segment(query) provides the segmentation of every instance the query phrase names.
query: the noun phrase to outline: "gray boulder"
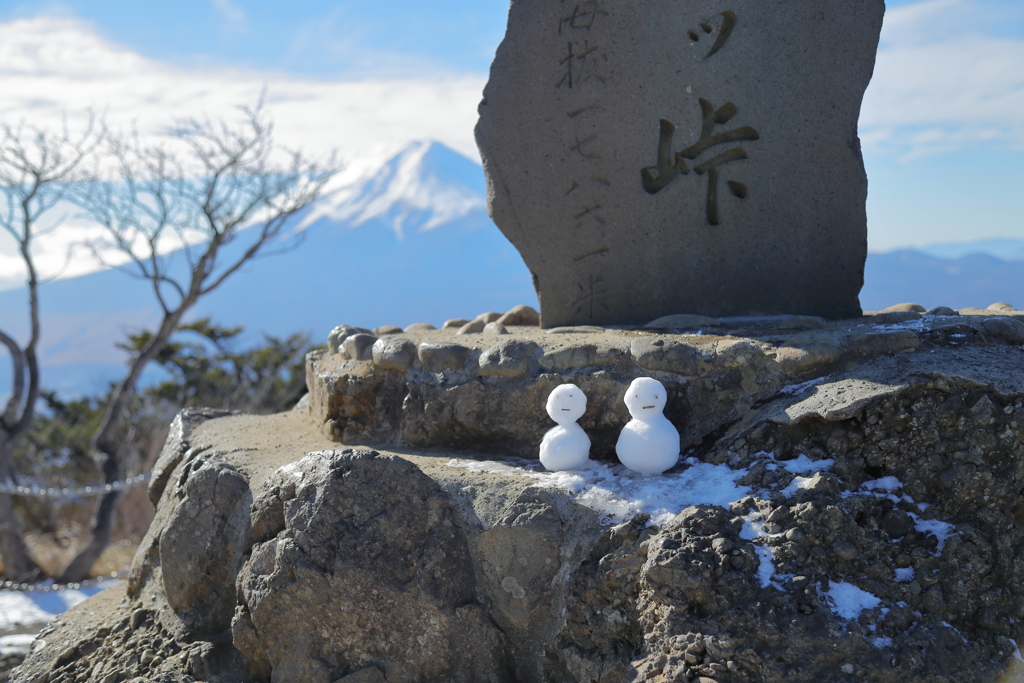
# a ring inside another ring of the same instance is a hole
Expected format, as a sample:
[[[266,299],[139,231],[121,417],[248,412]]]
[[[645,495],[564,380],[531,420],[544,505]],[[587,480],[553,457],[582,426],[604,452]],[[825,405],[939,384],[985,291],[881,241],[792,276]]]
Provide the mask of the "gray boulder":
[[[484,609],[475,603],[475,582],[467,540],[443,491],[408,461],[364,451],[314,452],[267,479],[252,509],[253,551],[238,577],[239,599],[232,628],[236,647],[243,652],[254,676],[299,683],[329,683],[377,667],[389,681],[449,680],[500,681],[504,636],[488,622]]]

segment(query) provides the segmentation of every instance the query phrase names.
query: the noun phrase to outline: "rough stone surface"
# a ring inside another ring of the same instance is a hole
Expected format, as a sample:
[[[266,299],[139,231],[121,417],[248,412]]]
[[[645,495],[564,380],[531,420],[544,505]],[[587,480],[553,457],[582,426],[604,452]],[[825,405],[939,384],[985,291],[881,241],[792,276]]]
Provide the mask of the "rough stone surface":
[[[622,349],[612,346],[600,346],[593,344],[583,344],[554,349],[545,352],[540,361],[541,366],[545,369],[559,371],[613,364],[620,360],[624,353]]]
[[[475,319],[477,321],[481,321],[485,324],[498,321],[501,318],[502,314],[493,311],[491,312],[485,312],[478,315]]]
[[[535,279],[544,327],[584,324],[643,324],[666,314],[733,315],[805,314],[834,319],[858,315],[866,247],[866,179],[856,130],[861,100],[872,73],[884,6],[882,0],[851,3],[838,0],[740,0],[726,9],[708,4],[651,0],[629,3],[601,2],[561,3],[521,0],[511,4],[507,32],[492,66],[475,132],[488,181],[489,210],[498,226],[522,254]]]
[[[540,313],[528,305],[517,305],[502,315],[495,321],[504,325],[519,326],[536,326],[540,324]]]
[[[245,655],[253,675],[279,681],[331,682],[374,666],[382,669],[388,681],[461,680],[501,681],[502,634],[488,623],[482,608],[474,603],[474,579],[467,540],[443,491],[414,465],[397,457],[380,457],[370,451],[330,451],[311,454],[267,479],[252,508],[253,550],[238,579],[240,597],[233,626],[235,646]]]
[[[474,436],[475,454],[433,450],[387,454],[364,449],[334,450],[313,419],[299,411],[270,416],[231,415],[196,424],[160,496],[151,544],[139,548],[136,579],[78,605],[51,623],[11,679],[16,683],[127,682],[194,683],[424,681],[592,682],[811,683],[838,681],[881,683],[986,683],[1019,678],[1024,671],[1015,656],[1024,610],[1024,367],[1021,346],[966,335],[981,329],[986,316],[909,321],[923,341],[919,352],[843,357],[809,382],[780,384],[742,414],[705,425],[681,469],[698,464],[733,470],[741,491],[728,504],[683,506],[655,526],[647,515],[621,515],[605,527],[591,499],[559,487],[552,474],[525,467],[521,460],[472,462],[492,452],[483,432]],[[775,365],[773,346],[760,339],[711,338],[701,341],[701,376],[675,375],[677,392],[750,366]],[[447,385],[448,393],[473,395],[467,404],[452,395],[427,411],[438,433],[470,429],[442,411],[478,406],[480,422],[502,441],[503,414],[524,410],[515,399],[479,391],[491,377]],[[231,601],[234,614],[231,631],[203,635],[189,607],[167,586],[188,585],[202,574],[220,606]],[[580,422],[598,436],[607,398],[627,375],[621,360],[572,375],[600,407]],[[538,373],[508,380],[536,393],[538,407],[559,376]],[[425,383],[398,395],[384,382],[376,390],[418,412]],[[241,543],[240,561],[182,547],[192,535],[210,549]],[[838,590],[860,594],[865,608],[843,613],[832,597]],[[595,335],[555,336],[561,344],[592,344]],[[244,508],[248,533],[219,520],[239,520]],[[846,328],[827,330],[838,341],[852,336]],[[193,563],[171,558],[174,552],[194,555]],[[373,364],[343,361],[352,371]]]
[[[675,329],[698,328],[704,326],[718,326],[717,319],[699,315],[685,314],[674,314],[660,317],[647,323],[644,327],[656,329]]]
[[[354,362],[337,355],[315,354],[309,358],[307,381],[312,414],[325,425],[325,433],[344,443],[388,443],[397,445],[470,449],[484,443],[504,454],[535,458],[548,421],[543,409],[546,393],[561,383],[575,383],[588,395],[588,410],[580,422],[591,437],[593,458],[613,458],[614,439],[630,417],[620,402],[622,391],[638,376],[653,376],[665,385],[670,395],[666,413],[680,431],[684,448],[697,446],[722,425],[740,420],[754,407],[786,388],[847,367],[893,356],[907,359],[908,367],[927,366],[931,354],[942,363],[952,361],[961,346],[972,357],[985,348],[1016,348],[1024,342],[1022,314],[978,309],[976,314],[923,316],[914,311],[884,313],[853,320],[824,322],[820,317],[715,318],[702,335],[670,330],[573,327],[551,330],[513,326],[496,346],[493,337],[457,335],[452,329],[406,335],[419,346],[419,362],[404,373],[382,372],[371,364]]]
[[[164,591],[169,605],[193,632],[200,635],[212,635],[223,631],[230,626],[235,601],[233,582],[247,548],[245,544],[249,529],[249,510],[252,500],[247,480],[232,467],[214,460],[205,460],[190,472],[180,492],[181,497],[162,531],[158,544]]]
[[[487,323],[481,332],[486,335],[505,335],[510,334],[504,324],[497,322]]]
[[[347,338],[356,334],[372,334],[371,330],[364,328],[345,325],[339,325],[332,329],[328,336],[328,348],[331,353],[339,353],[343,344]]]
[[[407,372],[417,358],[418,350],[416,344],[404,338],[396,337],[390,337],[385,339],[379,339],[373,344],[371,352],[374,365],[383,369],[401,372]]]
[[[488,323],[479,319],[477,319],[466,323],[458,330],[457,334],[463,335],[481,333]]]
[[[372,359],[372,348],[378,337],[371,334],[361,333],[357,333],[345,338],[339,353],[352,360],[362,361]]]
[[[458,344],[441,342],[423,342],[418,349],[418,356],[422,365],[426,370],[437,373],[449,370],[459,370],[464,366],[472,354],[472,349]]]
[[[208,408],[191,408],[182,411],[172,420],[164,446],[153,470],[148,489],[149,499],[155,507],[167,484],[171,474],[183,458],[187,458],[190,447],[189,436],[196,427],[209,419],[234,414],[234,411]]]
[[[539,349],[538,344],[517,340],[505,340],[484,351],[479,358],[479,372],[482,377],[506,377],[513,378],[522,376],[535,364]]]

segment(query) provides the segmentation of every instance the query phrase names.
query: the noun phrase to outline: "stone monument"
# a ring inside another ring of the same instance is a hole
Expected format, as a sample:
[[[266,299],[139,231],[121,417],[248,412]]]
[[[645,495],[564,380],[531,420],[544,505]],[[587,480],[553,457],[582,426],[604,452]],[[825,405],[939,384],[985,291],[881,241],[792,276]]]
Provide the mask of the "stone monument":
[[[642,324],[667,314],[688,313],[715,316],[805,314],[834,319],[861,315],[858,298],[867,250],[865,201],[868,188],[856,129],[861,102],[872,73],[884,9],[883,0],[512,0],[506,34],[492,66],[476,131],[488,184],[488,206],[494,221],[520,252],[533,275],[544,327],[586,324]]]

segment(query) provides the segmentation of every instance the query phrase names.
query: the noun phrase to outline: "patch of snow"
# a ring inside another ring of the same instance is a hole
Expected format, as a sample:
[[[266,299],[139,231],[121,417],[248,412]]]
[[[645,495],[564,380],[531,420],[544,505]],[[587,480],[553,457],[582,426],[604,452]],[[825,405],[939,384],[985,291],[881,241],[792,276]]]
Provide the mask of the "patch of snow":
[[[919,532],[927,534],[934,534],[938,540],[938,544],[935,555],[941,553],[948,538],[956,534],[955,529],[951,524],[938,520],[922,520],[912,513],[910,513],[915,523],[915,529]]]
[[[845,582],[831,581],[829,590],[822,594],[834,614],[841,619],[848,620],[856,619],[863,610],[876,608],[882,602],[878,597],[852,584]]]
[[[904,494],[897,496],[892,492],[904,489],[902,484],[895,476],[887,476],[878,479],[865,482],[861,485],[862,491],[852,492],[844,491],[841,495],[845,498],[856,495],[873,495],[880,498],[885,498],[897,503],[902,502],[917,506],[922,513],[932,505],[927,503],[915,503],[912,498]],[[915,528],[918,532],[926,534],[934,534],[938,540],[938,545],[934,555],[937,556],[941,553],[948,538],[956,533],[953,525],[939,520],[922,520],[916,513],[908,512],[915,524]],[[898,542],[900,538],[893,541]]]
[[[684,508],[700,504],[725,506],[750,494],[749,488],[738,485],[736,481],[747,474],[747,470],[733,470],[724,465],[713,465],[691,458],[686,461],[690,466],[681,472],[658,475],[642,475],[621,465],[596,462],[586,469],[555,472],[539,471],[537,462],[524,460],[503,462],[451,459],[447,465],[476,471],[531,478],[537,486],[563,489],[569,491],[574,501],[600,513],[604,524],[620,523],[639,513],[650,514],[650,525],[665,526]]]
[[[902,484],[895,476],[888,476],[862,483],[862,488],[869,490],[879,490],[891,492],[904,488]]]
[[[45,624],[55,616],[78,604],[105,589],[118,584],[120,580],[107,580],[91,586],[74,589],[57,590],[45,592],[5,590],[0,590],[0,630],[18,626],[40,624]]]
[[[759,558],[759,564],[757,574],[762,588],[766,588],[772,584],[772,578],[775,572],[774,561],[774,552],[768,545],[755,545],[755,551]]]
[[[786,461],[780,461],[781,465],[790,472],[796,474],[804,474],[821,471],[831,468],[834,463],[833,459],[812,460],[804,454],[800,454],[796,458]]]
[[[754,544],[754,548],[759,560],[757,573],[761,587],[765,588],[772,585],[781,590],[781,584],[772,580],[775,575],[774,552],[772,548],[763,544]],[[754,510],[740,518],[744,520],[738,537],[751,541],[760,538],[766,538],[770,536],[763,529],[765,522],[762,514],[758,510]]]
[[[0,637],[0,657],[16,653],[24,653],[28,652],[31,642],[35,639],[35,634],[17,634]]]
[[[898,583],[904,583],[909,582],[915,578],[915,571],[913,567],[907,567],[905,568],[895,568],[895,581]]]
[[[738,536],[746,540],[753,540],[763,535],[762,530],[765,522],[762,514],[755,510],[742,517],[744,521]]]
[[[892,646],[892,639],[887,637],[878,637],[871,640],[872,644],[877,648],[883,648]]]
[[[819,378],[814,379],[801,383],[783,387],[779,392],[781,394],[787,394],[794,395],[799,394],[823,382],[829,377],[824,376]]]
[[[801,489],[806,489],[811,487],[815,477],[807,477],[795,476],[788,486],[781,491],[781,495],[788,498],[793,496]]]

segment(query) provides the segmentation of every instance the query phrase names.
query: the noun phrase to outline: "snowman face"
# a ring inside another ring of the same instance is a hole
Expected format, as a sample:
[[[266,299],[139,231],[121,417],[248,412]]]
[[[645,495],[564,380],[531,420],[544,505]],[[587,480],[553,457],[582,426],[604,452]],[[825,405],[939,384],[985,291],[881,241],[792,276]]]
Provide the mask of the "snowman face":
[[[641,377],[633,380],[625,395],[624,400],[632,418],[643,420],[656,416],[660,416],[666,404],[667,394],[665,389],[661,382],[652,378]]]
[[[549,415],[556,423],[562,425],[574,422],[580,418],[585,412],[587,400],[585,394],[576,386],[572,384],[565,384],[554,389],[548,397],[546,408]]]

